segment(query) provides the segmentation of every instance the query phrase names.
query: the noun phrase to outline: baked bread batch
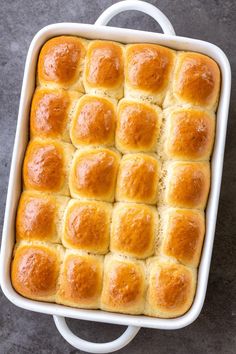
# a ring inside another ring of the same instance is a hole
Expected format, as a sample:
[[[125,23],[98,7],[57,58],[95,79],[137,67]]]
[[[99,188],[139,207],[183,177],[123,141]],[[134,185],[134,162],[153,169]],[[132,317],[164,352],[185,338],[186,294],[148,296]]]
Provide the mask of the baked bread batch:
[[[16,242],[12,264],[12,283],[17,292],[30,299],[53,302],[79,308],[87,308],[131,314],[143,314],[156,317],[169,318],[180,316],[190,308],[195,294],[197,273],[205,231],[204,210],[206,206],[210,185],[210,158],[214,141],[217,106],[220,86],[220,72],[217,64],[207,56],[192,52],[179,52],[154,44],[131,44],[127,45],[101,40],[88,40],[70,36],[60,36],[48,40],[41,49],[38,60],[36,88],[32,100],[30,115],[30,138],[23,165],[23,190],[19,203],[16,220]]]

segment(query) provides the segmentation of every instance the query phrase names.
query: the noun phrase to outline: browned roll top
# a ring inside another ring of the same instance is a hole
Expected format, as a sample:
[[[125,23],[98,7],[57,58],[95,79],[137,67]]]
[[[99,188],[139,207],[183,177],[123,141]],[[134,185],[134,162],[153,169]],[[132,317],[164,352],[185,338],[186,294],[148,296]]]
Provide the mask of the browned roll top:
[[[93,298],[97,293],[100,289],[99,282],[99,274],[98,276],[96,265],[92,264],[87,260],[79,257],[75,255],[75,256],[72,255],[67,258],[65,266],[65,273],[64,275],[66,283],[65,292],[65,296],[76,301],[88,299]]]
[[[59,265],[58,256],[55,250],[52,248],[41,245],[32,245],[28,246],[26,245],[20,247],[16,250],[12,265],[11,275],[13,284],[17,292],[26,297],[33,298],[47,299],[55,295],[57,283],[57,279],[59,274]]]
[[[180,99],[190,103],[194,105],[205,106],[209,106],[211,107],[215,105],[219,93],[220,77],[220,71],[218,66],[215,61],[208,57],[204,55],[197,53],[181,53],[179,57],[176,73],[176,81],[174,81],[174,92]]]
[[[83,197],[105,200],[113,200],[117,172],[119,159],[119,155],[112,150],[104,149],[92,149],[90,150],[82,151],[75,155],[73,171],[72,172],[72,187],[74,194]]]
[[[173,206],[204,209],[206,204],[210,186],[210,171],[208,163],[186,162],[176,162],[169,165],[169,168],[167,168],[168,178],[166,193],[167,195],[166,199],[166,203]]]
[[[62,186],[64,182],[65,174],[63,166],[63,153],[59,146],[52,142],[48,144],[37,142],[32,142],[28,147],[25,157],[23,170],[24,182],[26,188],[31,188],[35,189],[39,191],[58,191]]]
[[[139,258],[145,258],[154,252],[154,244],[157,214],[156,216],[154,209],[142,204],[126,203],[120,203],[115,206],[111,234],[111,244],[110,249],[114,252]]]
[[[80,249],[97,253],[103,253],[107,252],[109,241],[111,210],[112,209],[110,205],[102,202],[90,201],[78,201],[72,200],[69,204],[66,212],[65,219],[63,241],[66,247]]]
[[[84,58],[85,54],[85,49],[80,39],[76,37],[66,36],[61,36],[53,38],[46,42],[42,48],[39,56],[38,65],[38,71],[39,81],[50,81],[61,84],[70,84],[75,81],[78,68],[80,61]]]
[[[155,204],[157,199],[158,181],[158,164],[155,158],[144,154],[127,154],[122,158],[118,175],[116,199],[120,201],[127,201],[142,202],[146,203]]]
[[[20,239],[38,239],[42,240],[49,237],[53,235],[55,231],[55,216],[56,210],[55,204],[50,202],[50,199],[38,196],[28,195],[25,194],[23,198],[21,198],[18,210],[16,224],[17,237]]]
[[[135,101],[126,100],[122,100],[119,105],[117,126],[116,133],[116,142],[117,146],[120,150],[125,152],[130,151],[154,151],[156,148],[157,138],[159,131],[159,127],[160,123],[155,108],[150,105]]]
[[[167,116],[167,125],[165,151],[168,157],[175,159],[201,160],[205,160],[209,159],[211,153],[214,140],[215,121],[215,117],[205,111],[194,109],[177,109],[168,115]]]
[[[164,47],[152,44],[134,44],[129,46],[126,53],[127,57],[127,65],[126,78],[128,83],[133,87],[153,92],[157,92],[162,90],[167,85],[171,67],[173,62],[173,56],[172,51]]]
[[[128,267],[124,264],[120,263],[115,269],[111,271],[110,276],[110,285],[109,289],[110,295],[110,301],[115,304],[129,304],[133,301],[139,296],[140,290],[140,284],[141,280],[139,274],[133,269]]]
[[[76,146],[85,145],[113,145],[114,141],[114,134],[115,130],[116,118],[114,106],[110,101],[104,98],[88,95],[83,97],[80,101],[78,109],[72,127],[71,135],[72,141]]]
[[[123,79],[123,57],[122,50],[120,46],[114,42],[104,41],[95,41],[90,44],[88,49],[87,56],[87,62],[85,72],[85,77],[89,85],[95,87],[103,87],[110,88],[115,87],[120,84]]]
[[[31,127],[31,134],[36,135],[47,137],[52,137],[56,138],[61,136],[66,128],[67,120],[67,112],[69,107],[70,101],[69,97],[67,93],[63,91],[49,90],[37,90],[33,98],[31,109],[30,123]]]

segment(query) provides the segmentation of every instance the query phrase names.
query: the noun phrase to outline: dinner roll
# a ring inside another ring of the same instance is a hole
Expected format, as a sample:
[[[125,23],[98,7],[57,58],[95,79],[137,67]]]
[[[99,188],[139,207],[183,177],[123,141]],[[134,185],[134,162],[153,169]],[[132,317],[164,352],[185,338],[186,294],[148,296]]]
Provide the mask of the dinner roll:
[[[144,103],[130,99],[122,99],[119,103],[118,107],[116,137],[116,145],[117,149],[124,153],[133,152],[148,152],[156,151],[157,146],[157,142],[161,123],[162,113],[161,109],[157,106],[151,105],[147,103]]]
[[[160,214],[161,227],[160,228],[161,231],[159,235],[161,242],[160,253],[169,257],[173,257],[182,263],[188,266],[197,267],[199,263],[201,252],[205,231],[204,213],[202,211],[186,209],[179,209],[165,208]]]
[[[81,201],[72,199],[67,206],[62,237],[62,242],[65,247],[83,250],[94,253],[104,253],[108,252],[112,206],[108,203],[93,201]]]
[[[83,39],[73,36],[58,36],[60,37],[55,37],[47,41],[43,46],[40,52],[38,62],[38,82],[41,86],[45,86],[49,88],[62,88],[66,89],[68,88],[83,92],[84,92],[82,81],[82,73],[86,51],[87,41]]]
[[[164,110],[165,121],[166,120],[164,132],[164,155],[167,159],[186,160],[208,160],[211,154],[214,140],[215,128],[215,118],[214,114],[208,112],[200,109],[188,108],[175,108]]]
[[[145,310],[145,314],[149,316],[164,318],[174,318],[183,315],[189,309],[192,304],[195,292],[196,284],[196,271],[181,264],[169,262],[166,260],[163,261],[158,258],[150,259],[149,264],[148,288],[147,292]]]
[[[198,53],[190,52],[178,52],[177,59],[172,82],[166,96],[164,103],[164,107],[186,103],[191,105],[200,106],[206,109],[215,111],[217,106],[220,86],[220,71],[216,62],[207,56]]]
[[[89,43],[86,57],[84,75],[84,80],[83,80],[86,93],[93,94],[100,94],[116,98],[117,100],[123,96],[124,60],[124,50],[122,45],[115,42],[98,40],[94,40]]]
[[[74,307],[87,308],[92,308],[94,309],[99,308],[100,302],[100,297],[102,288],[103,266],[102,257],[80,253],[74,250],[66,250],[64,261],[62,267],[60,278],[60,283],[58,291],[56,295],[56,303],[62,304]]]
[[[210,185],[210,168],[208,162],[185,162],[177,161],[175,162],[169,163],[166,165],[167,177],[165,184],[164,199],[164,204],[175,207],[202,209],[205,208],[208,196]]]
[[[42,192],[53,192],[65,195],[69,195],[68,179],[68,175],[70,164],[74,150],[73,146],[69,144],[54,140],[46,139],[39,139],[39,138],[30,141],[27,148],[23,166],[23,174],[24,188],[30,190],[34,190]]]
[[[136,154],[128,154],[123,156],[121,160],[117,179],[116,200],[119,201],[138,202],[150,204],[155,204],[157,200],[158,185],[159,173],[159,164],[155,156],[151,156],[147,154],[138,153]]]
[[[22,193],[18,207],[16,221],[16,237],[17,241],[24,240],[32,241],[34,240],[45,241],[55,243],[61,243],[61,230],[63,214],[66,206],[70,198],[58,196],[28,191]]]
[[[45,88],[37,88],[34,94],[31,106],[30,123],[30,132],[31,138],[37,137],[48,138],[61,139],[67,142],[70,142],[69,130],[69,126],[72,114],[75,108],[76,103],[79,97],[80,97],[80,93],[74,91],[56,90],[52,90]]]
[[[119,203],[114,206],[111,230],[111,235],[110,250],[121,255],[130,256],[142,259],[149,257],[154,253],[154,246],[157,234],[158,220],[158,215],[156,209],[143,204],[125,203]]]
[[[120,155],[115,151],[103,148],[98,148],[96,149],[90,149],[80,150],[75,153],[70,174],[70,178],[69,180],[71,196],[74,198],[81,198],[94,199],[112,202],[114,198],[115,187]]]
[[[73,118],[71,129],[70,133],[72,142],[77,148],[83,147],[91,145],[92,146],[110,146],[114,145],[114,137],[116,121],[116,105],[112,100],[97,96],[91,95],[85,95],[80,98],[78,106]]]
[[[135,314],[139,314],[143,313],[144,305],[144,299],[146,287],[144,262],[132,260],[109,254],[105,257],[104,268],[104,277],[102,294],[101,299],[101,309],[108,311]]]
[[[13,286],[17,292],[25,297],[36,300],[51,302],[55,301],[55,297],[60,267],[63,257],[63,248],[58,245],[51,245],[50,243],[30,242],[23,241],[16,245],[13,256],[11,271],[11,278]]]
[[[175,55],[174,51],[158,45],[145,43],[146,44],[131,44],[126,46],[125,59],[125,97],[132,97],[139,99],[156,103],[160,105],[162,104],[171,76],[173,70]]]

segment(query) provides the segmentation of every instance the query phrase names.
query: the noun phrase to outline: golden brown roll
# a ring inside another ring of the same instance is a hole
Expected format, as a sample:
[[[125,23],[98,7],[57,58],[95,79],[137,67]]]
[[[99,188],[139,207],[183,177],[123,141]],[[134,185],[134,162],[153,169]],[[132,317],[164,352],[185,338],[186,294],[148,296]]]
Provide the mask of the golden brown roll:
[[[65,247],[69,248],[73,248],[99,254],[107,253],[109,244],[110,228],[112,206],[108,203],[93,201],[88,201],[70,200],[70,201],[66,209],[63,232],[62,235],[62,242]]]
[[[93,94],[100,94],[116,98],[117,100],[123,96],[124,60],[124,50],[122,45],[118,43],[109,41],[94,40],[89,43],[86,57],[84,75],[84,80],[83,80],[86,93]]]
[[[116,200],[119,201],[138,202],[150,204],[155,204],[157,200],[158,185],[159,175],[159,164],[154,155],[152,156],[146,154],[139,153],[135,154],[130,154],[124,155],[120,162],[120,166],[117,179]]]
[[[26,151],[23,167],[23,174],[24,188],[28,190],[34,190],[42,192],[52,192],[64,195],[69,195],[68,178],[68,172],[74,149],[72,145],[54,140],[38,138],[30,141]]]
[[[120,155],[115,151],[103,148],[99,148],[95,149],[88,149],[80,150],[75,153],[70,174],[70,178],[69,180],[71,196],[74,198],[84,199],[82,198],[101,200],[111,202],[114,200],[114,196],[116,180],[120,157]]]
[[[80,253],[74,250],[67,250],[65,256],[60,276],[59,287],[56,297],[56,303],[62,304],[74,307],[85,308],[99,308],[100,302],[100,297],[102,288],[103,268],[103,259],[101,256],[97,256]]]
[[[117,149],[124,153],[131,152],[149,152],[156,151],[158,139],[162,116],[162,112],[160,108],[156,106],[141,102],[130,99],[123,99],[119,102],[118,109],[117,119],[116,140],[116,145]]]
[[[34,242],[28,242],[22,241],[15,247],[11,269],[11,278],[13,286],[17,292],[25,297],[36,300],[51,302],[55,301],[55,296],[57,289],[57,284],[60,267],[63,257],[63,247],[56,245],[52,245],[48,243]]]
[[[181,264],[169,262],[166,260],[161,261],[158,257],[153,259],[150,259],[149,264],[148,289],[146,297],[145,314],[149,316],[164,318],[172,318],[180,316],[187,312],[192,304],[195,292],[196,284],[196,271]]]
[[[163,101],[171,76],[173,70],[175,55],[174,51],[158,45],[144,43],[146,44],[132,44],[126,46],[125,63],[125,97],[130,97],[156,103],[160,105]]]
[[[101,299],[101,309],[108,311],[135,314],[139,314],[143,313],[144,305],[144,299],[146,287],[144,263],[142,261],[132,260],[109,254],[105,257],[104,268],[104,274],[103,287]]]
[[[119,203],[114,206],[111,230],[111,235],[110,250],[121,255],[130,256],[142,259],[149,257],[154,253],[154,246],[157,235],[158,219],[158,215],[156,209],[143,204],[125,203]]]
[[[215,111],[217,106],[220,86],[220,71],[216,62],[207,56],[198,53],[190,52],[178,52],[172,83],[164,101],[164,107],[186,103],[191,105],[200,106],[206,109]]]
[[[165,184],[164,200],[164,204],[175,207],[189,208],[200,209],[204,209],[206,205],[210,186],[210,168],[208,162],[175,162],[171,163],[168,163],[166,168],[167,170],[167,178]]]
[[[60,37],[55,37],[47,41],[43,46],[40,52],[38,62],[38,81],[41,86],[46,86],[50,88],[54,87],[67,89],[68,88],[83,92],[84,92],[82,81],[82,73],[86,51],[87,41],[83,39],[73,36],[58,36]]]
[[[205,231],[204,213],[202,211],[186,209],[178,209],[166,208],[160,213],[161,229],[160,237],[161,241],[161,246],[160,253],[169,257],[173,257],[185,265],[193,267],[197,267],[199,263],[201,252]]]
[[[75,108],[76,103],[79,97],[80,97],[80,93],[71,91],[59,90],[52,90],[45,88],[37,88],[34,94],[31,106],[30,123],[30,132],[31,138],[38,137],[46,138],[61,139],[67,142],[70,142],[69,130],[69,126],[72,114]]]
[[[16,222],[16,237],[17,241],[24,240],[32,241],[36,240],[57,243],[61,243],[61,232],[63,213],[70,198],[65,197],[28,191],[22,193],[18,207]]]
[[[114,138],[116,122],[116,106],[112,100],[97,96],[91,95],[85,95],[80,98],[78,106],[73,118],[70,132],[72,143],[78,148],[91,145],[92,146],[110,146],[114,145]]]
[[[200,109],[188,108],[176,108],[176,107],[164,111],[164,115],[166,120],[164,135],[164,154],[168,159],[185,160],[208,160],[211,154],[214,140],[215,128],[215,118],[214,114],[208,112]]]

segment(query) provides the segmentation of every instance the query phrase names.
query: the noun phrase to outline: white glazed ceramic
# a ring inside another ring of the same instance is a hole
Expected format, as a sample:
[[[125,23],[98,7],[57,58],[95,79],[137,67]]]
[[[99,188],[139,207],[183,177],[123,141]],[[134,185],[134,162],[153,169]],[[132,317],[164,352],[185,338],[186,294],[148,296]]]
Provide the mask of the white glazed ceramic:
[[[63,337],[72,345],[78,349],[92,353],[107,353],[115,351],[127,345],[139,331],[140,327],[145,327],[168,330],[181,328],[190,324],[197,318],[203,305],[207,286],[216,222],[222,173],[224,151],[229,105],[231,82],[231,71],[227,57],[220,48],[208,42],[182,37],[175,36],[174,29],[165,15],[152,5],[142,1],[132,1],[128,0],[117,3],[106,10],[98,19],[94,25],[71,23],[65,23],[49,25],[38,32],[32,41],[29,49],[26,61],[13,154],[9,182],[3,231],[0,266],[0,277],[2,289],[7,298],[16,305],[24,309],[54,315],[55,324]],[[16,293],[12,286],[10,276],[10,268],[12,253],[15,241],[15,218],[17,206],[21,190],[21,173],[24,154],[28,141],[28,129],[30,105],[35,86],[36,63],[40,49],[49,38],[59,35],[74,35],[92,39],[100,39],[113,40],[124,43],[147,42],[160,44],[178,50],[188,50],[203,53],[213,58],[218,64],[221,70],[221,91],[217,115],[215,143],[211,164],[212,173],[210,194],[206,211],[206,235],[199,268],[196,295],[192,306],[186,314],[174,319],[164,319],[111,313],[98,310],[75,309],[61,305],[29,300]],[[117,324],[129,326],[122,336],[110,343],[93,343],[80,339],[71,332],[67,325],[64,317]],[[163,30],[164,34],[109,27],[105,27],[112,17],[125,10],[136,10],[146,13],[155,19]]]

